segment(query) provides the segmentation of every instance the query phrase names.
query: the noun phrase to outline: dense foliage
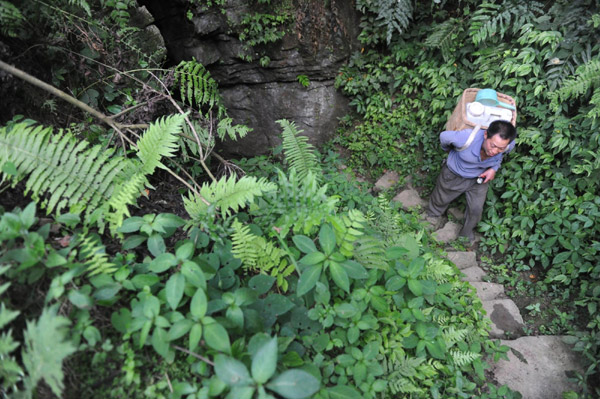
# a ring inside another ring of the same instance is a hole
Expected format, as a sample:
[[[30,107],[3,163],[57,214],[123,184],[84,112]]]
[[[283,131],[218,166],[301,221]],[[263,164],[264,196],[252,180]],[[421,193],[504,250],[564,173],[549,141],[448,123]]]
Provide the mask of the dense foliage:
[[[348,118],[338,141],[352,150],[355,163],[371,170],[396,169],[407,175],[417,169],[416,177],[427,189],[433,184],[441,159],[437,138],[463,90],[469,87],[490,87],[515,98],[518,110],[517,125],[519,134],[516,152],[509,155],[494,183],[480,229],[485,235],[483,248],[501,262],[502,280],[534,298],[530,309],[544,313],[550,322],[541,328],[541,332],[556,333],[572,332],[578,336],[576,347],[591,363],[585,375],[598,382],[600,351],[600,244],[598,240],[600,221],[598,189],[600,172],[598,120],[600,88],[600,8],[596,1],[560,1],[547,3],[507,0],[479,2],[440,2],[415,9],[409,31],[390,39],[385,30],[363,30],[362,41],[364,46],[339,76],[337,85],[350,95],[360,120]],[[520,281],[520,273],[535,278],[537,282]],[[551,300],[540,308],[543,297]]]
[[[481,304],[415,217],[397,210],[383,197],[374,199],[356,187],[351,175],[338,172],[334,155],[322,156],[301,136],[293,122],[281,120],[283,165],[274,157],[240,161],[247,174],[211,152],[217,140],[248,135],[248,128],[233,124],[219,98],[217,86],[203,66],[191,60],[168,70],[160,68],[165,52],[145,49],[148,41],[135,26],[134,0],[0,2],[1,31],[13,63],[45,59],[44,67],[28,67],[27,72],[69,93],[74,108],[63,108],[47,89],[13,90],[31,106],[26,115],[4,115],[0,136],[1,191],[24,189],[36,202],[20,208],[0,210],[0,371],[2,396],[41,397],[47,390],[68,397],[233,398],[515,398],[520,395],[486,381],[487,362],[499,359],[507,349],[488,339]],[[337,141],[352,150],[354,164],[377,172],[388,167],[417,177],[428,187],[441,159],[436,138],[463,88],[484,85],[515,96],[519,110],[519,147],[497,178],[482,228],[490,254],[503,253],[505,267],[543,272],[543,279],[532,288],[585,307],[587,327],[576,333],[577,346],[591,361],[585,376],[595,375],[600,344],[597,222],[598,134],[593,132],[598,114],[598,11],[594,2],[557,2],[549,8],[537,3],[512,1],[490,3],[434,1],[422,8],[405,1],[356,1],[357,9],[363,13],[361,40],[364,47],[341,72],[337,83],[351,98],[359,117],[347,117]],[[275,17],[280,6],[257,0],[260,9],[237,26],[241,40],[252,46],[279,40],[290,21],[289,2],[282,2],[285,15]],[[155,188],[156,175],[173,177],[183,197],[176,213],[137,212],[136,205]],[[223,1],[189,1],[191,14],[196,6],[222,7]],[[98,111],[91,116],[80,111],[82,103]]]

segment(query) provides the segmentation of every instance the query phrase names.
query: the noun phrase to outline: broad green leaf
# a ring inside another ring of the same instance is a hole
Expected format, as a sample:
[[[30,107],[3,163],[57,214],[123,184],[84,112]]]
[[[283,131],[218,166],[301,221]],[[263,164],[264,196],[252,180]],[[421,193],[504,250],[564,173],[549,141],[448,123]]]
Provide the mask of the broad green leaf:
[[[263,274],[259,274],[249,279],[248,286],[253,289],[254,289],[257,294],[260,295],[267,293],[271,288],[276,280],[276,278],[268,275]]]
[[[292,369],[286,371],[279,375],[266,385],[268,389],[273,391],[287,399],[301,399],[309,397],[318,391],[320,387],[320,382],[314,376],[303,370],[296,369]]]
[[[71,290],[68,295],[68,299],[72,304],[81,309],[88,309],[93,306],[93,302],[89,295],[83,293],[79,290]]]
[[[191,258],[194,252],[195,247],[193,242],[188,240],[184,244],[177,248],[175,255],[179,260],[183,261]]]
[[[145,285],[150,287],[159,282],[159,280],[160,280],[158,276],[154,274],[139,274],[137,275],[136,275],[130,280],[133,285],[138,289],[143,289]]]
[[[256,388],[253,386],[233,386],[230,391],[225,398],[226,399],[251,399],[253,396]],[[260,395],[259,398],[260,399]]]
[[[297,295],[301,296],[305,294],[311,290],[315,285],[321,275],[322,267],[321,265],[313,265],[315,266],[310,266],[305,269],[300,277],[297,287]]]
[[[332,227],[328,224],[323,224],[319,232],[319,242],[323,251],[327,255],[331,254],[335,248],[336,242],[335,233]]]
[[[300,262],[301,264],[309,266],[318,264],[322,262],[326,259],[326,257],[323,253],[319,252],[313,252],[306,255],[302,258],[301,257]]]
[[[350,278],[355,279],[365,279],[368,277],[368,273],[366,269],[359,263],[353,260],[346,260],[341,263]]]
[[[245,365],[241,362],[228,356],[218,354],[215,359],[214,365],[215,373],[219,379],[229,386],[239,386],[248,385],[253,382]]]
[[[198,345],[202,336],[203,328],[202,324],[198,323],[195,323],[190,330],[188,347],[190,351],[194,351]]]
[[[160,234],[156,233],[149,237],[147,243],[147,247],[151,254],[155,257],[157,257],[162,254],[166,252],[166,246],[163,238]]]
[[[409,279],[408,282],[408,287],[411,292],[416,296],[421,296],[423,292],[422,291],[423,288],[421,284],[418,280]]]
[[[343,266],[336,262],[331,261],[329,266],[329,270],[332,278],[336,285],[348,293],[350,289],[349,284],[350,286],[348,275],[346,271]]]
[[[277,338],[275,337],[268,341],[258,349],[252,360],[251,370],[253,379],[259,384],[264,384],[270,379],[276,370],[277,362],[277,353],[278,349],[277,344]]]
[[[197,288],[201,288],[206,289],[206,277],[199,265],[192,261],[184,261],[181,267],[181,273],[186,277],[186,282],[192,285]]]
[[[187,319],[181,319],[173,324],[169,330],[166,337],[167,341],[172,341],[177,339],[183,336],[188,333],[194,324],[191,320]]]
[[[226,329],[222,325],[217,322],[212,323],[204,325],[204,333],[203,335],[207,345],[212,348],[218,351],[227,353],[231,353],[231,346],[229,336]]]
[[[168,270],[177,264],[177,258],[173,254],[169,253],[163,253],[159,255],[154,258],[149,265],[148,270],[155,273],[161,273]]]
[[[169,344],[166,332],[161,328],[155,328],[152,336],[151,343],[156,352],[164,358],[166,359],[169,354]]]
[[[243,328],[244,324],[244,317],[242,309],[237,305],[234,304],[227,308],[226,314],[226,318],[233,323],[234,327],[241,329]]]
[[[122,224],[117,230],[118,232],[125,233],[129,233],[133,232],[138,231],[142,225],[146,223],[142,217],[141,217],[136,216],[125,219]]]
[[[208,302],[204,289],[198,288],[192,299],[190,303],[190,310],[192,315],[198,320],[205,316],[207,309]]]
[[[133,249],[137,247],[145,241],[147,240],[147,236],[141,235],[131,235],[126,238],[123,243],[122,248],[125,250]]]
[[[165,287],[166,297],[167,302],[172,310],[176,310],[182,298],[184,293],[185,283],[185,277],[180,273],[176,273],[171,276],[167,282]]]
[[[296,235],[292,237],[292,240],[298,249],[302,252],[307,254],[310,253],[318,251],[314,243],[309,237],[302,235]]]

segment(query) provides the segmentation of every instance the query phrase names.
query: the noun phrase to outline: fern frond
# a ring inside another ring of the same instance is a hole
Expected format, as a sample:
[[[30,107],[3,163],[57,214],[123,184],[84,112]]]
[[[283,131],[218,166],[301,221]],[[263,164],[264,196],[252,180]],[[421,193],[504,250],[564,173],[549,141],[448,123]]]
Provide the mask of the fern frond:
[[[68,0],[69,4],[74,5],[79,8],[85,11],[89,18],[90,16],[91,18],[91,9],[89,5],[86,0]]]
[[[365,235],[358,238],[354,252],[354,257],[356,261],[363,265],[366,269],[373,268],[387,270],[389,267],[386,257],[384,244],[380,238],[373,234]]]
[[[354,244],[357,240],[360,237],[364,234],[363,230],[366,220],[363,213],[356,209],[352,209],[348,213],[337,216],[331,216],[329,220],[333,226],[337,237],[337,243],[340,249],[340,253],[349,258],[353,257],[354,248]]]
[[[424,44],[429,47],[435,48],[439,48],[445,61],[448,61],[452,56],[452,41],[455,36],[462,27],[462,21],[457,18],[451,18],[435,26],[435,28],[431,34],[425,39]]]
[[[425,361],[425,357],[409,357],[399,353],[393,360],[389,359],[384,359],[383,364],[383,368],[385,377],[388,382],[388,390],[395,395],[399,393],[423,393],[424,389],[416,386],[410,379],[420,373],[419,366]]]
[[[217,126],[217,133],[220,139],[223,140],[228,137],[232,140],[237,140],[238,138],[242,138],[246,136],[252,129],[245,125],[233,124],[233,120],[228,117],[223,117],[219,122]]]
[[[163,157],[172,157],[178,148],[178,134],[182,131],[182,127],[184,120],[184,115],[177,114],[160,119],[151,125],[142,135],[137,144],[138,150],[137,154],[143,165],[141,172],[146,175],[152,174],[156,167],[167,169],[159,160]]]
[[[411,0],[379,0],[377,3],[378,7],[377,14],[377,20],[380,21],[379,25],[386,28],[386,40],[388,44],[391,42],[392,36],[395,30],[401,35],[409,25],[413,15],[413,8]]]
[[[0,32],[4,35],[8,37],[17,37],[18,33],[18,30],[22,25],[25,19],[19,9],[11,3],[7,1],[0,0]]]
[[[111,159],[112,151],[101,151],[97,146],[89,149],[87,142],[77,140],[71,134],[53,135],[51,128],[33,127],[21,123],[13,126],[9,132],[6,128],[0,129],[0,164],[4,165],[7,161],[14,164],[19,174],[14,179],[14,184],[27,176],[26,193],[31,192],[34,199],[38,201],[41,195],[48,194],[49,198],[42,203],[48,213],[59,212],[67,205],[77,209],[87,209],[86,220],[89,221],[89,215],[110,197],[115,187],[114,177],[120,173],[127,163],[121,158]]]
[[[294,232],[300,232],[307,235],[324,221],[330,215],[334,213],[337,198],[326,195],[328,185],[320,186],[314,174],[310,171],[304,179],[299,179],[294,167],[289,172],[289,178],[282,171],[278,171],[278,191],[269,193],[262,198],[251,209],[251,213],[256,216],[256,223],[268,231],[274,226],[279,227],[281,236],[285,237],[292,228]]]
[[[459,342],[465,341],[469,331],[468,329],[458,329],[454,326],[449,326],[444,329],[442,333],[445,343],[448,348]]]
[[[222,101],[219,94],[217,83],[203,65],[194,60],[190,61],[183,61],[179,63],[175,69],[175,83],[179,85],[181,100],[191,106],[195,105],[199,108],[205,106],[211,109],[217,104],[220,116],[224,109],[222,105]]]
[[[300,135],[294,123],[286,120],[279,120],[277,121],[283,129],[282,134],[283,141],[282,146],[287,160],[291,168],[295,168],[298,175],[299,179],[304,179],[310,171],[316,175],[320,172],[320,167],[312,145],[308,143],[308,137]]]
[[[77,245],[79,248],[79,256],[83,257],[86,270],[90,277],[99,274],[110,274],[117,270],[117,266],[114,264],[109,262],[107,255],[105,252],[105,246],[98,242],[98,240],[90,236],[83,236],[78,239]]]
[[[552,93],[552,105],[556,110],[558,107],[558,102],[567,100],[574,97],[580,97],[587,94],[590,89],[600,86],[600,59],[595,58],[577,68],[575,76],[564,81],[560,89]]]
[[[533,22],[536,17],[544,14],[544,7],[542,3],[536,1],[524,2],[519,2],[508,7],[503,4],[499,4],[491,3],[486,1],[478,5],[477,9],[473,14],[470,21],[469,34],[474,44],[478,45],[489,40],[493,37],[499,40],[503,39],[506,33],[517,33],[522,26],[527,23]]]
[[[71,321],[65,317],[57,315],[58,304],[45,309],[37,321],[28,321],[25,333],[25,344],[22,356],[23,363],[28,374],[24,380],[25,390],[30,396],[35,390],[38,384],[42,379],[49,386],[54,394],[60,397],[64,388],[62,364],[63,360],[76,351],[76,347],[67,339],[68,327]]]
[[[284,291],[287,291],[288,285],[286,278],[295,271],[294,265],[289,265],[285,259],[286,252],[275,246],[272,242],[268,241],[263,237],[254,235],[250,232],[249,226],[243,225],[236,219],[232,225],[234,231],[232,235],[232,254],[237,258],[241,260],[244,269],[263,273],[267,273],[276,278],[277,285]]]
[[[256,245],[254,245],[254,239],[257,237],[251,233],[249,225],[244,225],[236,219],[232,225],[234,231],[232,235],[232,254],[237,258],[241,260],[243,267],[255,270],[258,256]]]
[[[276,185],[267,181],[265,178],[258,179],[250,176],[245,176],[236,181],[235,175],[228,178],[226,176],[215,182],[203,184],[200,190],[201,196],[211,204],[206,204],[199,198],[190,193],[188,197],[184,199],[184,207],[192,219],[200,218],[200,215],[206,213],[209,206],[213,206],[221,211],[222,216],[225,217],[252,202],[254,198],[276,189]]]
[[[462,351],[454,349],[449,352],[451,356],[453,363],[462,368],[470,364],[481,357],[481,354],[473,352],[467,351]]]
[[[429,254],[425,254],[424,256],[426,260],[426,265],[424,274],[424,278],[428,279],[432,279],[439,283],[444,283],[448,281],[450,277],[455,275],[454,269],[448,264],[447,260],[439,259],[435,259]]]

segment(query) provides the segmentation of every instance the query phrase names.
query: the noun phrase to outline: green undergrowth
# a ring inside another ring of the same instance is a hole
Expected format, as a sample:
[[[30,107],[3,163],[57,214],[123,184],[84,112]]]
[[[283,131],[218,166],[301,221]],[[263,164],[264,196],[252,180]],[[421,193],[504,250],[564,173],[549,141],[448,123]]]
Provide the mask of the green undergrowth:
[[[507,156],[491,187],[479,230],[485,236],[479,248],[491,261],[492,275],[505,284],[521,306],[522,313],[531,317],[530,333],[569,334],[586,367],[577,381],[582,389],[581,397],[594,397],[598,395],[600,335],[600,247],[598,229],[600,220],[598,188],[600,168],[598,127],[600,82],[600,21],[598,3],[593,1],[544,3],[506,0],[481,2],[467,1],[438,2],[415,10],[404,10],[411,18],[410,29],[400,29],[391,37],[381,30],[363,29],[360,48],[337,78],[337,86],[350,97],[355,113],[344,120],[335,141],[351,151],[350,161],[353,167],[378,175],[385,169],[395,170],[402,176],[410,176],[425,195],[431,190],[444,156],[437,139],[465,88],[491,88],[513,97],[517,101],[517,149]],[[365,15],[363,21],[373,16]]]
[[[261,170],[255,178],[264,179],[264,190],[239,211],[224,205],[207,212],[219,212],[210,228],[227,235],[212,235],[193,220],[165,213],[130,217],[118,229],[121,244],[108,253],[103,237],[83,228],[78,214],[67,213],[41,222],[34,202],[24,209],[5,210],[0,220],[1,258],[7,295],[2,296],[2,312],[16,312],[3,327],[3,343],[12,342],[2,356],[13,363],[2,363],[5,392],[15,393],[42,380],[64,397],[237,398],[381,398],[403,396],[414,398],[449,397],[517,398],[507,387],[495,387],[484,379],[488,363],[505,356],[506,348],[488,338],[489,321],[482,315],[482,305],[468,285],[460,280],[457,268],[445,259],[414,215],[398,211],[385,197],[374,198],[356,186],[348,172],[338,172],[333,154],[311,166],[301,180],[295,165],[277,165],[265,157],[241,161],[248,172]],[[18,351],[23,323],[53,326],[27,336],[27,351],[48,367],[34,370],[19,360]],[[65,378],[56,371],[61,362],[65,361]],[[56,342],[50,347],[39,347],[52,338]],[[323,165],[319,179],[311,172]],[[22,306],[26,303],[38,303],[34,308]]]

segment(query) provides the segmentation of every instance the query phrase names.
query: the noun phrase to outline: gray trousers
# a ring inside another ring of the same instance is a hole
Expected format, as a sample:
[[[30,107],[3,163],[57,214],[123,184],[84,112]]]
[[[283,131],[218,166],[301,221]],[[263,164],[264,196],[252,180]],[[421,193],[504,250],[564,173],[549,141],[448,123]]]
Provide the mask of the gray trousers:
[[[436,185],[429,199],[427,214],[434,217],[442,216],[448,207],[450,203],[464,193],[467,201],[464,224],[459,234],[472,239],[474,235],[473,231],[477,224],[481,219],[484,204],[486,199],[488,187],[489,183],[481,184],[476,184],[476,178],[464,178],[454,173],[444,164],[437,180]]]

